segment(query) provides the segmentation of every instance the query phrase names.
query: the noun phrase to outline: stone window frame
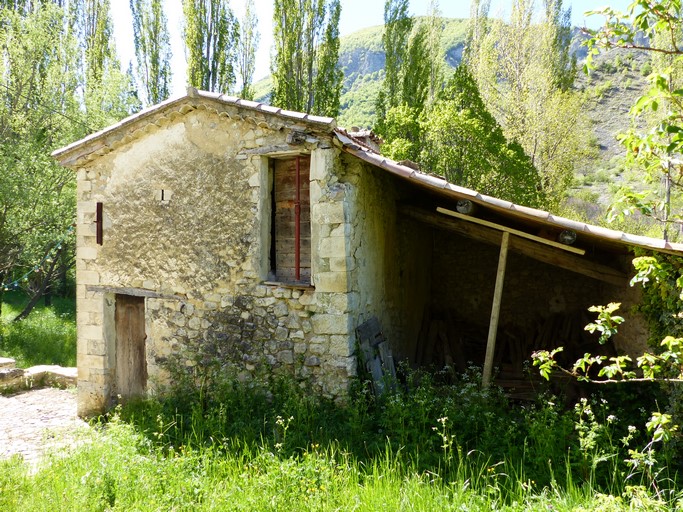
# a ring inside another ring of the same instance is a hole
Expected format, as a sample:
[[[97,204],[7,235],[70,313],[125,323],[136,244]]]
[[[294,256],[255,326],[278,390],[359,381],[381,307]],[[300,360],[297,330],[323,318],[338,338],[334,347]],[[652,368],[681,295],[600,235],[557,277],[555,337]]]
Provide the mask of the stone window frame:
[[[298,151],[285,151],[260,156],[260,206],[261,217],[260,222],[261,259],[260,272],[263,284],[283,288],[306,290],[315,289],[313,282],[313,248],[311,247],[310,261],[311,275],[307,281],[292,281],[279,279],[273,271],[272,257],[273,237],[273,209],[274,161],[292,159],[298,157],[305,157],[309,159],[309,187],[311,182],[310,175],[313,157],[312,152]],[[312,223],[309,218],[308,228],[311,232],[311,243],[312,241]],[[309,190],[309,205],[310,203],[310,188]]]

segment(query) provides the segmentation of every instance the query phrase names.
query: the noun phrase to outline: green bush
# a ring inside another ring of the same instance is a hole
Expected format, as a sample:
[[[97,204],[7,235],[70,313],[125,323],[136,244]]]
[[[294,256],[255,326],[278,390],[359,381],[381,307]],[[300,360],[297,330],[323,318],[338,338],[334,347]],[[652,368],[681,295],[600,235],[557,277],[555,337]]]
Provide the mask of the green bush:
[[[645,62],[641,65],[640,70],[640,74],[643,76],[647,76],[651,74],[653,70],[652,66],[650,62]]]

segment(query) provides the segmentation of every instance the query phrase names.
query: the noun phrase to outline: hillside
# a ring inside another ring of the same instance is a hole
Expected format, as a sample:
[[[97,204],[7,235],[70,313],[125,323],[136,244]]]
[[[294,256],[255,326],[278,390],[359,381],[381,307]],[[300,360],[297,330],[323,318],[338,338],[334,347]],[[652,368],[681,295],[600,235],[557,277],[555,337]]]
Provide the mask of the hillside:
[[[372,127],[374,115],[374,103],[384,75],[384,64],[385,58],[381,42],[383,26],[379,25],[361,30],[341,39],[340,44],[340,64],[345,76],[341,100],[341,111],[338,121],[341,126]],[[447,70],[456,67],[461,60],[466,36],[468,19],[444,19],[443,32],[441,45]]]
[[[642,177],[636,172],[627,168],[625,164],[625,152],[623,146],[617,141],[617,135],[626,131],[634,124],[629,114],[631,105],[644,93],[648,86],[647,77],[651,71],[648,54],[642,51],[613,50],[597,57],[594,68],[589,75],[580,72],[575,86],[587,95],[586,114],[590,119],[593,130],[594,156],[582,163],[576,174],[570,194],[570,202],[578,210],[584,212],[589,220],[596,222],[602,218],[607,207],[618,190],[625,185],[636,185],[642,182]]]

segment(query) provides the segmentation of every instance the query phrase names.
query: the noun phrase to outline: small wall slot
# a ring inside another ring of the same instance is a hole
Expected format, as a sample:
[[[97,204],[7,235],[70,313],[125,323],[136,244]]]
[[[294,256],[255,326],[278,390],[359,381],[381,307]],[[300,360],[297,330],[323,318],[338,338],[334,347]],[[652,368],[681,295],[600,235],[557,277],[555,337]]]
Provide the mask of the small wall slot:
[[[96,243],[99,245],[103,245],[103,202],[96,202],[96,217],[95,221],[96,227]]]
[[[157,200],[162,204],[169,204],[170,201],[173,193],[171,190],[167,189],[157,189],[155,195],[156,200]]]

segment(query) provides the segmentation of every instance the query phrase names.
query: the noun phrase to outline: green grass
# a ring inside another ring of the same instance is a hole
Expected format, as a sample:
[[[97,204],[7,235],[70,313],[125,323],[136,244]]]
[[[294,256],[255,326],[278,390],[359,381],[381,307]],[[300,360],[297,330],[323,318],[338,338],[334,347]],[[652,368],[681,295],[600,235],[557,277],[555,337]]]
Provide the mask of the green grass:
[[[121,511],[191,510],[296,511],[501,510],[511,511],[586,510],[675,510],[681,494],[674,485],[669,493],[635,477],[625,485],[621,475],[601,476],[601,464],[614,473],[614,467],[602,459],[614,449],[601,434],[612,424],[588,425],[592,442],[600,443],[600,451],[583,443],[584,467],[570,453],[580,446],[569,411],[561,410],[548,400],[524,408],[500,402],[500,396],[477,390],[468,379],[450,387],[421,381],[410,393],[401,389],[377,402],[361,392],[347,405],[336,405],[307,395],[294,382],[274,381],[269,388],[232,383],[202,404],[191,396],[134,403],[118,409],[107,421],[86,433],[78,447],[68,452],[53,452],[33,471],[18,459],[0,461],[0,510],[7,511]],[[479,414],[469,425],[436,413],[458,414],[458,407],[467,415]],[[550,455],[541,468],[546,481],[539,481],[529,460]],[[596,422],[603,412],[599,400],[592,403]],[[493,456],[484,449],[497,444],[504,455]],[[439,406],[458,398],[459,407]],[[491,424],[512,426],[503,433]],[[523,450],[514,450],[510,442],[519,442]],[[557,443],[560,436],[568,437],[568,444]]]
[[[76,343],[75,300],[54,297],[52,307],[45,307],[42,303],[33,310],[27,318],[18,322],[12,321],[22,310],[28,299],[22,294],[14,292],[3,294],[2,314],[0,318],[0,356],[15,358],[18,367],[24,368],[42,364],[55,364],[63,366],[76,366]]]

